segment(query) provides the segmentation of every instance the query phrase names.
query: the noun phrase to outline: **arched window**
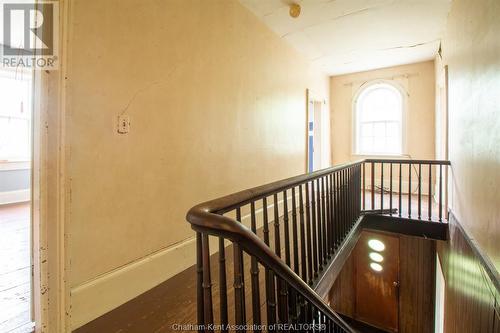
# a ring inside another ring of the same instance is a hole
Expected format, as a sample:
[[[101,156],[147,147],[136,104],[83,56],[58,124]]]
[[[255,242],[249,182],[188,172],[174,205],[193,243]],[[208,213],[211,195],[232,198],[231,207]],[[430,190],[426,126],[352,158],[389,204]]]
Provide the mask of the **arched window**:
[[[355,153],[363,155],[399,155],[403,154],[404,132],[403,124],[404,112],[404,94],[394,85],[383,81],[373,83],[362,87],[355,101],[354,106],[355,128],[354,143]]]

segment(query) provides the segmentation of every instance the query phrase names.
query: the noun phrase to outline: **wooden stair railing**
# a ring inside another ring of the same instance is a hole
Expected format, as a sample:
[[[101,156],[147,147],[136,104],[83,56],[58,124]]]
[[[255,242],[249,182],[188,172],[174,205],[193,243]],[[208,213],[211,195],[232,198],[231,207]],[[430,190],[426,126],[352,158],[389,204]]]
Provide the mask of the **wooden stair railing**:
[[[312,288],[323,274],[351,230],[362,214],[385,214],[403,220],[403,208],[408,221],[423,220],[445,222],[447,218],[445,193],[448,161],[366,159],[275,182],[236,193],[195,206],[187,213],[187,219],[196,233],[197,261],[197,297],[198,331],[203,332],[253,331],[354,332],[324,301]],[[228,278],[228,270],[226,253],[232,250],[232,279]],[[218,252],[218,269],[211,269],[211,253]],[[250,261],[249,274],[245,280],[245,258]],[[248,284],[251,289],[249,300],[245,291]],[[218,251],[210,251],[210,244],[218,246]],[[264,269],[264,277],[259,275],[261,265]],[[228,290],[228,282],[232,282],[233,288]],[[439,205],[433,211],[435,200]],[[217,283],[211,280],[217,274]],[[412,206],[417,212],[412,214]],[[427,212],[421,210],[425,205]]]
[[[384,159],[365,159],[362,168],[362,205],[363,213],[370,212],[379,213],[409,219],[434,222],[444,222],[448,220],[447,207],[448,203],[447,192],[448,168],[450,161],[444,160]]]
[[[347,332],[354,332],[311,287],[322,272],[333,255],[360,215],[361,211],[361,172],[362,160],[295,177],[240,192],[195,206],[187,213],[187,219],[196,233],[198,287],[197,296],[198,328],[199,332],[256,331]],[[212,281],[210,242],[212,236],[218,237],[218,284]],[[226,264],[227,239],[232,242],[233,262],[233,290],[227,290],[228,279]],[[244,253],[250,257],[251,306],[246,306]],[[218,288],[218,300],[214,300],[213,285]],[[264,267],[264,280],[259,275],[259,265]],[[265,287],[264,302],[261,302],[261,285]],[[218,302],[218,317],[214,316],[214,305]],[[234,294],[232,302],[229,298],[230,294]]]

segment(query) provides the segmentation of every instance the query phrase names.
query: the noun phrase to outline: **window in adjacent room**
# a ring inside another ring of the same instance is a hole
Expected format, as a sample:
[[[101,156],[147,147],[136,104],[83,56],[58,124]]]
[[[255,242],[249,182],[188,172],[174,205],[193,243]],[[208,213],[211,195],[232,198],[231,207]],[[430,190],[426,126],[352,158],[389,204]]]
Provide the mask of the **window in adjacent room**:
[[[35,265],[32,241],[36,237],[32,227],[32,210],[37,209],[31,206],[31,153],[32,149],[31,134],[32,107],[31,103],[32,89],[31,72],[21,69],[0,69],[0,332],[34,332],[33,314],[35,311],[32,287],[35,281],[39,283],[34,274]]]
[[[0,71],[0,89],[2,98],[0,103],[0,161],[29,161],[31,153],[31,108],[30,104],[31,80],[31,75],[28,73],[9,71]]]

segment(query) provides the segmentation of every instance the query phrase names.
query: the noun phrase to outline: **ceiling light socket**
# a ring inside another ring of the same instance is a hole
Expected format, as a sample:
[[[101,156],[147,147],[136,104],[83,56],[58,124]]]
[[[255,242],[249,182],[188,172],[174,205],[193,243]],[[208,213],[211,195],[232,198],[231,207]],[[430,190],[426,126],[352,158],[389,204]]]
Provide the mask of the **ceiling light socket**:
[[[294,3],[290,5],[289,13],[292,18],[296,18],[300,15],[301,11],[301,6],[298,4]]]

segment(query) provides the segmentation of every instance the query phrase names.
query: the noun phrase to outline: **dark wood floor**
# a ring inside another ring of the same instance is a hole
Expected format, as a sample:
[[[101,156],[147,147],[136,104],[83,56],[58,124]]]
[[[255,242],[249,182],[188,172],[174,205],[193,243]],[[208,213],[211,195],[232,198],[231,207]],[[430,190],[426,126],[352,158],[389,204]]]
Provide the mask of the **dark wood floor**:
[[[173,332],[173,324],[196,324],[196,267],[192,266],[156,287],[76,330],[76,333],[104,332],[108,333],[126,333]],[[233,247],[230,245],[225,248],[228,306],[229,324],[234,324]],[[218,253],[211,256],[211,267],[214,319],[216,323],[220,323],[219,300],[219,276]],[[250,270],[251,258],[244,253],[245,302],[247,323],[252,323],[252,296]],[[265,268],[259,264],[259,274],[261,314],[261,319],[263,323],[267,322],[265,298]],[[281,228],[280,236],[281,240],[281,252],[285,253],[284,234],[285,229]],[[270,244],[274,244],[275,233],[272,223],[270,223]],[[262,229],[256,232],[263,239]],[[293,250],[290,256],[293,263]]]
[[[195,268],[191,267],[173,277],[165,282],[123,305],[76,330],[77,333],[92,332],[99,333],[103,332],[110,333],[117,332],[115,333],[134,332],[140,333],[155,332],[172,332],[171,326],[175,323],[181,324],[196,323],[196,291]]]
[[[77,333],[101,332],[112,333],[136,332],[140,333],[173,332],[173,324],[196,324],[196,268],[192,266],[156,287],[119,307],[76,330]],[[233,254],[232,245],[226,248],[228,305],[229,323],[235,322],[231,316],[234,312],[231,302],[234,298],[233,286]],[[219,316],[218,254],[211,256],[212,289],[214,304],[214,318],[217,323]],[[245,254],[245,285],[247,320],[251,321],[251,308],[250,267],[250,259]],[[264,270],[260,265],[260,284],[263,285],[264,279]],[[264,306],[264,290],[260,289],[261,303]],[[263,317],[265,321],[265,310],[262,306]]]
[[[196,324],[196,271],[194,265],[154,288],[76,330],[76,333],[153,333],[173,332],[173,324]],[[229,307],[228,311],[230,324],[234,322],[234,312],[231,307],[234,299],[232,260],[234,255],[230,245],[226,248],[227,286]],[[214,302],[214,320],[218,323],[219,315],[218,254],[211,256],[212,291]],[[245,255],[245,285],[247,322],[251,322],[252,308],[250,274],[250,258]],[[264,268],[259,265],[260,271],[259,277],[261,286],[260,291],[262,322],[266,322],[264,278]],[[416,204],[417,197],[412,195],[412,206]],[[271,244],[273,244],[274,235],[271,227]],[[377,195],[375,200],[380,199]],[[261,237],[261,230],[258,231]]]
[[[29,217],[30,213],[30,208],[29,203],[24,203],[12,205],[0,206],[0,332],[17,332],[24,331],[23,326],[30,322],[30,221]]]

